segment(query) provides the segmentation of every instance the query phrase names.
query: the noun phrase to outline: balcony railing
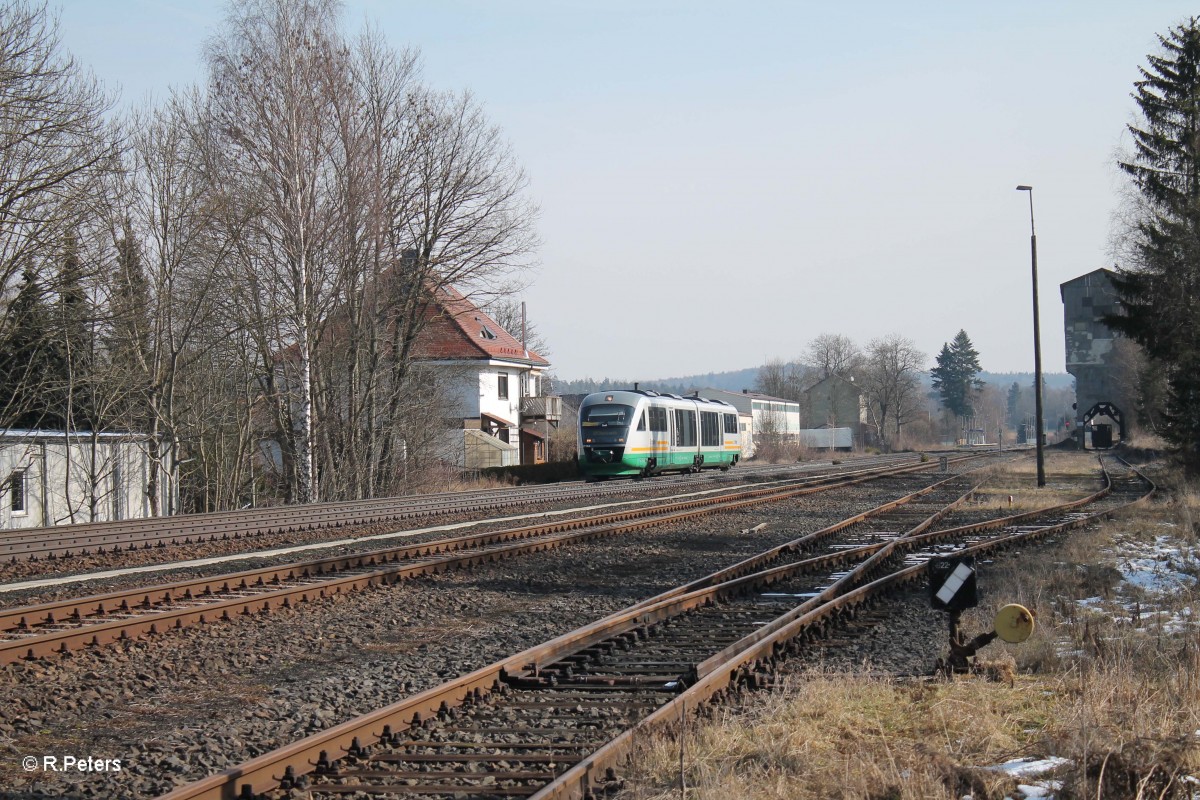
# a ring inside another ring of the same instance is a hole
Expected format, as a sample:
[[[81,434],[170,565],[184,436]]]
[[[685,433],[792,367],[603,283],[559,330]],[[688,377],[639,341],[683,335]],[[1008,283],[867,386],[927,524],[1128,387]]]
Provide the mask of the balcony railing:
[[[558,396],[542,396],[540,397],[522,397],[520,413],[523,418],[540,419],[557,422],[562,418],[562,398]]]

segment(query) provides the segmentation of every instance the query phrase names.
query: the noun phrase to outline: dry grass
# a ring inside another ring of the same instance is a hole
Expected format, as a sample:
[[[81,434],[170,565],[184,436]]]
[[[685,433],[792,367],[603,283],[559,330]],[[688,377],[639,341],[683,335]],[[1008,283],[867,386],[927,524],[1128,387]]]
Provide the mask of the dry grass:
[[[1037,736],[1023,732],[1043,725],[1046,701],[1038,687],[1022,681],[1010,687],[973,681],[965,683],[909,682],[812,672],[798,677],[782,692],[770,696],[742,714],[727,713],[719,720],[689,732],[684,740],[687,798],[786,798],[798,800],[849,797],[902,799],[943,798],[956,800],[969,792],[978,798],[1003,796],[1015,784],[1002,774],[968,766],[994,764],[1032,750]],[[678,797],[678,740],[662,737],[640,757],[658,778],[629,786],[622,797],[631,800]]]
[[[637,757],[621,800],[814,798],[866,798],[884,800],[1022,797],[1013,778],[986,768],[1021,756],[1066,758],[1054,774],[1057,799],[1196,798],[1200,784],[1183,782],[1184,776],[1200,776],[1200,648],[1197,583],[1183,577],[1199,572],[1200,491],[1174,480],[1169,497],[1097,529],[1076,532],[1058,546],[1041,546],[988,567],[982,576],[990,603],[963,618],[967,631],[985,629],[998,605],[1018,601],[1035,611],[1039,628],[1026,644],[988,646],[985,655],[1016,670],[1010,682],[991,682],[980,677],[904,682],[860,674],[806,673],[738,712],[723,711],[715,722],[692,723],[683,740],[686,793],[680,792],[680,741],[671,735],[656,737]],[[1133,560],[1157,552],[1148,565],[1175,582],[1170,588],[1123,579],[1148,563]],[[1054,459],[1053,470],[1062,474],[1080,474],[1078,461]]]
[[[1036,488],[1036,462],[1031,458],[989,469],[987,483],[977,492],[975,497],[967,507],[1003,511],[1015,514],[1039,509],[1081,498],[1100,489],[1102,485],[1100,469],[1094,455],[1073,451],[1051,451],[1046,452],[1044,463],[1048,486],[1041,489]]]

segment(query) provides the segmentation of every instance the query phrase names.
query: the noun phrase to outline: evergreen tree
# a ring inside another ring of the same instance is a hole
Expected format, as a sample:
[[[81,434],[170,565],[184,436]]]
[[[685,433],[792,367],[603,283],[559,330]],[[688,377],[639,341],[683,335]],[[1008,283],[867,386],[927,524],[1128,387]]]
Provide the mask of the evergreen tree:
[[[945,343],[936,360],[937,366],[931,370],[933,388],[939,393],[944,406],[957,416],[968,417],[973,413],[972,399],[974,393],[983,387],[983,382],[976,377],[980,371],[979,356],[965,330],[960,330],[951,343]]]
[[[1162,49],[1159,55],[1149,55],[1133,94],[1142,116],[1142,125],[1129,125],[1135,148],[1128,160],[1117,162],[1130,177],[1142,200],[1133,234],[1133,264],[1119,272],[1113,282],[1123,302],[1124,314],[1106,319],[1107,324],[1141,344],[1149,357],[1161,366],[1167,382],[1162,434],[1181,451],[1190,470],[1200,470],[1200,303],[1200,151],[1200,27],[1196,17],[1158,37]]]
[[[21,284],[7,314],[7,328],[0,337],[0,425],[6,428],[59,428],[63,426],[62,405],[57,393],[63,368],[63,358],[58,339],[54,334],[53,315],[43,294],[44,290],[33,268],[28,268],[23,272]]]
[[[140,248],[127,222],[122,237],[117,243],[116,263],[111,288],[111,322],[105,342],[109,365],[109,382],[115,385],[109,388],[121,396],[113,410],[121,419],[121,423],[135,430],[145,430],[152,412],[147,404],[151,381],[150,300],[149,287],[142,261]]]
[[[1007,421],[1010,426],[1015,426],[1019,424],[1020,419],[1021,388],[1018,382],[1014,381],[1010,387],[1007,396]]]
[[[91,324],[92,318],[91,308],[84,282],[84,267],[79,254],[78,243],[74,236],[68,236],[65,242],[57,278],[58,302],[54,311],[56,319],[55,349],[59,355],[57,369],[51,376],[50,390],[55,411],[64,421],[63,427],[74,430],[95,430],[97,423],[91,382],[95,357]]]

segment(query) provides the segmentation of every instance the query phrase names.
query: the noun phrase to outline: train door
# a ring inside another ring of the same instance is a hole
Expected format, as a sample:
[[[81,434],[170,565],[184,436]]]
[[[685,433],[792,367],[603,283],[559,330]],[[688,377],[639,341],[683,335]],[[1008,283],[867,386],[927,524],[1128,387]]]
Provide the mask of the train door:
[[[648,468],[653,471],[667,466],[670,459],[670,440],[671,434],[669,430],[668,415],[666,408],[649,403],[646,407],[648,433],[650,438],[650,458],[654,460],[652,465],[648,464]]]
[[[723,450],[723,435],[721,423],[721,415],[717,410],[698,410],[700,433],[700,457],[704,466],[710,466],[720,463]]]
[[[665,433],[663,438],[666,443],[664,447],[665,451],[662,458],[659,463],[660,468],[668,467],[674,463],[676,447],[675,442],[677,437],[675,416],[672,409],[665,407],[662,408],[665,419],[664,423]]]
[[[685,471],[692,469],[698,461],[700,448],[697,432],[698,416],[694,406],[690,408],[677,408],[673,409],[674,436],[672,441],[673,447],[672,452],[674,463],[679,467],[683,467]]]
[[[724,460],[730,465],[737,463],[741,455],[738,414],[734,413],[722,413],[723,441]]]

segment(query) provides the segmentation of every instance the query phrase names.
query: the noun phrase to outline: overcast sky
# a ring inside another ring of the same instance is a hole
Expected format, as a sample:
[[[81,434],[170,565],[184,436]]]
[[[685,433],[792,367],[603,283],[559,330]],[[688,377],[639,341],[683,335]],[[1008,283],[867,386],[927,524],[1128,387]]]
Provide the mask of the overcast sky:
[[[748,367],[801,355],[807,341],[824,332],[847,334],[860,343],[894,332],[911,337],[930,358],[962,327],[972,337],[986,371],[1032,371],[1029,199],[1015,185],[1034,185],[1044,369],[1065,369],[1060,282],[1111,264],[1110,231],[1124,181],[1113,165],[1136,107],[1129,94],[1148,53],[1158,53],[1157,36],[1195,12],[1194,4],[1164,0],[952,2],[731,2],[633,0],[514,2],[495,0],[353,0],[345,5],[348,31],[374,20],[392,45],[421,51],[425,82],[438,88],[471,90],[506,134],[530,178],[530,197],[540,208],[538,270],[524,297],[559,376],[643,380]],[[65,46],[129,104],[201,80],[201,43],[219,26],[225,3],[196,0],[61,0],[60,21]]]

